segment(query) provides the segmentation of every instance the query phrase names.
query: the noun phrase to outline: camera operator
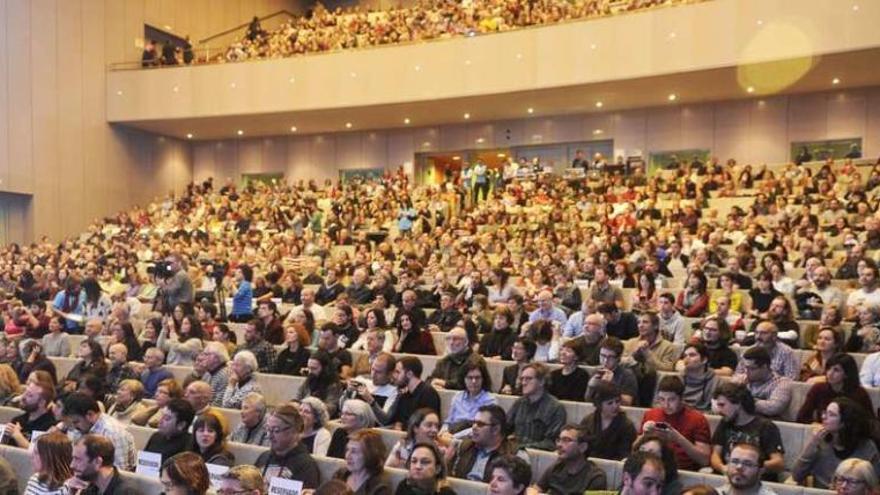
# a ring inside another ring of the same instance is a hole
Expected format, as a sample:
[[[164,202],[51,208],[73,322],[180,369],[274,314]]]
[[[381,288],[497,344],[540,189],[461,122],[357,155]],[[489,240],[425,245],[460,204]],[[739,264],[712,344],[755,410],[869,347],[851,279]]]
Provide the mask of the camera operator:
[[[157,284],[161,289],[160,296],[163,302],[162,314],[170,314],[177,304],[183,304],[187,307],[191,307],[194,300],[193,284],[184,266],[183,260],[179,254],[172,254],[165,258],[167,269],[167,273],[162,273],[157,270]]]

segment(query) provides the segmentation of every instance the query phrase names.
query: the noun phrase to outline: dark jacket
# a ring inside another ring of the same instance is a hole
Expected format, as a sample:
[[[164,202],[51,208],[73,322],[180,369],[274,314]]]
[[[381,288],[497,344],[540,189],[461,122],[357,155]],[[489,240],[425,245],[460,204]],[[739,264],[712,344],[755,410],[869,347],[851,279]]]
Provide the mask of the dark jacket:
[[[392,495],[392,490],[390,481],[384,472],[378,475],[372,476],[365,481],[353,495]],[[351,473],[346,467],[342,467],[333,475],[333,479],[339,480],[345,482]]]
[[[478,361],[482,361],[482,357],[475,354],[472,350],[468,349],[466,351],[458,354],[449,354],[439,360],[436,365],[429,379],[440,379],[446,382],[444,388],[452,390],[462,390],[465,388],[464,377],[464,368],[470,358]]]
[[[451,476],[455,478],[468,479],[468,475],[473,467],[477,457],[479,448],[471,439],[467,438],[461,442],[449,464],[450,468],[449,471]],[[504,439],[498,449],[491,453],[488,461],[486,462],[484,471],[481,478],[473,481],[489,482],[491,477],[491,471],[489,467],[496,458],[511,455],[516,455],[519,449],[514,440]]]

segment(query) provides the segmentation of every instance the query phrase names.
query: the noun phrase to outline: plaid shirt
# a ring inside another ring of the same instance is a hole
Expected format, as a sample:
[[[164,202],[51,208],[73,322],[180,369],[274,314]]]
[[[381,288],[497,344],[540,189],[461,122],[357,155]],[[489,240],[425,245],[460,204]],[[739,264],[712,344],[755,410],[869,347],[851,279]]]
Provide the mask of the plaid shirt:
[[[783,342],[777,342],[772,350],[768,350],[771,358],[770,368],[774,373],[788,378],[795,381],[799,378],[800,370],[797,359],[791,347]],[[746,371],[744,361],[741,357],[735,373],[744,375]]]
[[[757,413],[771,419],[780,417],[787,410],[792,398],[792,393],[793,381],[786,377],[773,373],[772,377],[764,383],[748,383],[747,387],[752,394],[755,400],[755,408]]]
[[[274,368],[276,357],[276,352],[274,346],[264,339],[260,339],[254,343],[245,342],[239,345],[235,353],[245,350],[252,352],[256,357],[258,364],[258,372],[270,373]]]
[[[132,434],[127,431],[124,425],[106,414],[101,414],[99,418],[89,431],[90,434],[94,434],[108,437],[115,447],[114,464],[117,468],[123,471],[133,471],[136,464],[136,455],[137,451]],[[67,433],[73,444],[84,435],[76,429],[72,429]]]

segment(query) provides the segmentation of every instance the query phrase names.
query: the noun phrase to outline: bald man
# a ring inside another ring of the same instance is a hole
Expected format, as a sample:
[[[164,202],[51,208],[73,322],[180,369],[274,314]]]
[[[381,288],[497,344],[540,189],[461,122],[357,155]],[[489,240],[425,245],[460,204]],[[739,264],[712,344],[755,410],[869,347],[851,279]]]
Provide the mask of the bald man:
[[[474,354],[465,329],[460,327],[455,327],[446,335],[447,345],[447,354],[437,362],[433,372],[428,379],[429,383],[436,388],[442,388],[454,390],[464,390],[464,366],[472,356],[482,361],[480,356]]]

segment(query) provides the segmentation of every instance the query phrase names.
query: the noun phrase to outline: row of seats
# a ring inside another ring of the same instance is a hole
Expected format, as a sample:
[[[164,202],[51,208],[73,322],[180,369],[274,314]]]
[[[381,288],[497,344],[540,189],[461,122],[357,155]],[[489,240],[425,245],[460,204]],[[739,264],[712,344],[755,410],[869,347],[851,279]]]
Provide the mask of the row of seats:
[[[28,450],[5,446],[0,446],[0,454],[10,462],[19,476],[19,486],[23,493],[28,477],[34,471]],[[268,448],[231,442],[227,446],[235,456],[237,464],[254,464],[256,460]],[[556,453],[528,449],[533,479],[537,480],[556,460]],[[726,481],[724,476],[686,471],[680,471],[679,475],[685,487],[700,484],[715,486],[723,485]],[[602,459],[592,459],[606,473],[609,489],[619,487],[622,482],[622,462]],[[822,495],[830,493],[829,491],[784,484],[772,483],[768,486],[780,495]],[[486,484],[458,479],[449,479],[451,486],[460,495],[474,495],[486,493]],[[315,456],[321,472],[322,481],[330,479],[337,470],[344,465],[344,460]],[[133,473],[126,473],[122,475],[134,477],[148,495],[158,494],[162,492],[161,483],[156,479]],[[136,447],[141,450],[156,430],[129,424],[128,428],[134,437]],[[386,468],[386,472],[395,487],[406,475],[403,469]],[[387,445],[391,445],[402,436],[402,432],[395,432],[388,430],[380,430]],[[7,408],[1,408],[0,417],[7,417]]]

